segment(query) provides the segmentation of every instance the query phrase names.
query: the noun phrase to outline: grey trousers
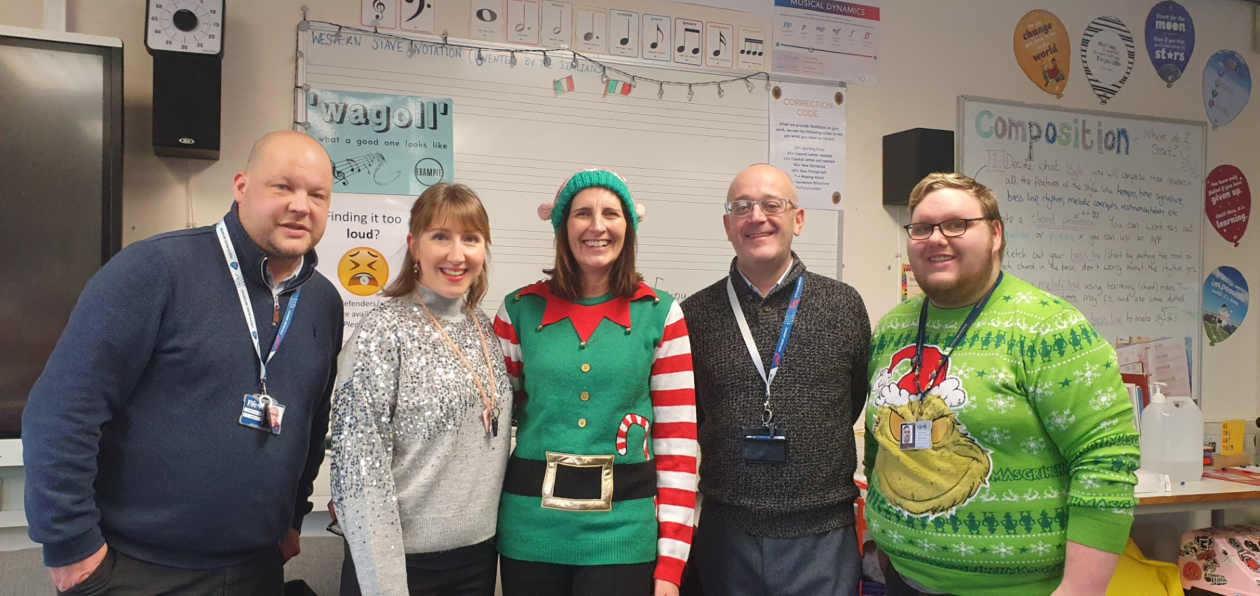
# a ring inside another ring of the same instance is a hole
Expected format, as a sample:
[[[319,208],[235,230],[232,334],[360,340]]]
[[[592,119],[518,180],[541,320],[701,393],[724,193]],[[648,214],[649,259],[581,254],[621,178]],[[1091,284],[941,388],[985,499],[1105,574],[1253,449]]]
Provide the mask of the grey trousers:
[[[274,551],[237,565],[205,570],[188,570],[167,567],[135,559],[110,547],[98,568],[84,581],[62,594],[68,596],[152,596],[167,595],[176,596],[281,596],[284,591],[283,560],[278,546]]]
[[[855,528],[848,526],[822,534],[796,538],[768,538],[749,535],[724,524],[702,509],[700,524],[696,532],[690,559],[697,570],[704,595],[739,596],[857,596],[861,577],[861,566]]]

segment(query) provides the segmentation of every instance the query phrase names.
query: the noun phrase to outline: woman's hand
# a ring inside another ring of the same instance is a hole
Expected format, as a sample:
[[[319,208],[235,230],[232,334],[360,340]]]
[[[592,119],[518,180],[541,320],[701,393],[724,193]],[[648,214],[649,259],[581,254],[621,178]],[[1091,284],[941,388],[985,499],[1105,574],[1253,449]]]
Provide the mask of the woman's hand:
[[[679,586],[664,580],[656,579],[655,584],[654,596],[679,596]]]

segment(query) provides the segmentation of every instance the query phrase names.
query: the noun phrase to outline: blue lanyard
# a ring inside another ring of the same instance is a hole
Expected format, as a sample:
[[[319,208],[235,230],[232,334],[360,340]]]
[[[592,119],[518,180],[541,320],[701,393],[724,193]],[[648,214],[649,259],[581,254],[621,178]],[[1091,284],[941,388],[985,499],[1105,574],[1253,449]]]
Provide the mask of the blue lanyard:
[[[928,314],[928,297],[924,297],[919,320],[915,354],[913,359],[911,372],[915,382],[916,389],[921,396],[933,387],[938,376],[946,367],[953,350],[976,320],[994,291],[1001,283],[1004,273],[1000,271],[997,280],[980,301],[975,304],[962,325],[958,330],[942,354],[942,358],[934,371],[930,374],[926,391],[920,384],[920,377]]]
[[[225,223],[222,220],[216,224],[216,232],[227,264],[235,284],[238,296],[256,354],[260,362],[260,382],[262,393],[267,395],[266,378],[266,366],[275,355],[290,326],[300,294],[301,288],[298,288],[290,299],[285,314],[267,358],[263,359],[259,342],[258,328],[243,274]]]
[[[773,418],[773,413],[770,407],[770,389],[775,376],[782,363],[788,340],[792,329],[803,291],[804,277],[803,272],[796,280],[786,316],[783,323],[772,359],[769,375],[765,372],[761,358],[745,317],[740,306],[730,277],[728,277],[727,290],[729,302],[738,323],[748,351],[759,374],[765,383],[766,389],[766,399],[762,421],[768,425]]]

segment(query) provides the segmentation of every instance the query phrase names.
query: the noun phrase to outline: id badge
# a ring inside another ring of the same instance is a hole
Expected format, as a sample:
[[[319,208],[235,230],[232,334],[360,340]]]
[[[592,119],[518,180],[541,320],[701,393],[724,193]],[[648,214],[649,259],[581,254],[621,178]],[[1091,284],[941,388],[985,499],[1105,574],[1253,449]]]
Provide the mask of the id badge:
[[[743,458],[746,463],[765,464],[777,464],[786,463],[788,459],[789,443],[785,433],[780,425],[776,424],[769,427],[762,425],[751,427],[744,427],[743,432]]]
[[[902,422],[900,429],[900,448],[905,451],[931,449],[931,421]]]
[[[269,396],[260,394],[246,394],[244,398],[242,412],[238,422],[245,426],[276,435],[280,434],[285,407],[273,398]]]

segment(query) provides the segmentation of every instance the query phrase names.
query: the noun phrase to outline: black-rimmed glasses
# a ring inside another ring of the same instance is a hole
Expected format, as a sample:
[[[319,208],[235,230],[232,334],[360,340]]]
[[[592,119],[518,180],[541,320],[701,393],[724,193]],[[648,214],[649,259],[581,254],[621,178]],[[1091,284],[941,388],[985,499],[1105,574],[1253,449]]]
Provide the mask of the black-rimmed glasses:
[[[742,200],[732,201],[725,203],[724,207],[727,214],[737,217],[745,217],[751,214],[755,206],[759,205],[762,211],[766,215],[777,215],[782,213],[795,206],[790,200],[778,198],[769,198],[757,201],[751,200]]]
[[[913,223],[903,226],[912,240],[925,240],[931,237],[935,229],[939,228],[944,237],[962,237],[968,229],[971,222],[980,221],[986,221],[992,219],[987,217],[976,217],[978,218],[952,219],[936,223]]]

